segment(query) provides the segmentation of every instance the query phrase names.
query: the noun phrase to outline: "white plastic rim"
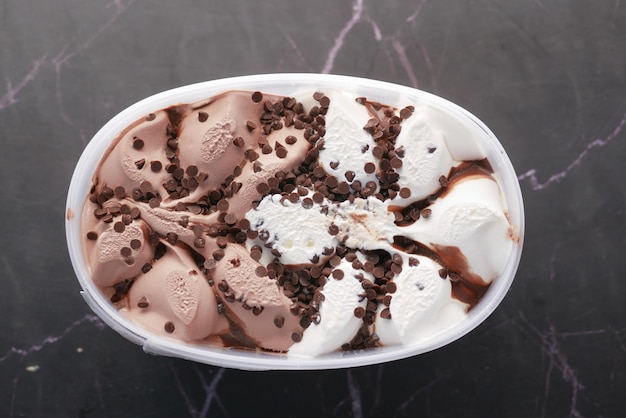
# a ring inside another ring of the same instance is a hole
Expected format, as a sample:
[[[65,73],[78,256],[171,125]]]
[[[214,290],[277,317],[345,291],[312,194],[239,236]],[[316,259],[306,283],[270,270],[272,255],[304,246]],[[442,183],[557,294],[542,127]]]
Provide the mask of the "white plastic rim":
[[[499,305],[512,285],[521,257],[524,233],[524,208],[519,182],[510,160],[496,136],[476,117],[464,109],[438,96],[412,88],[386,82],[347,76],[305,73],[276,73],[226,78],[189,85],[162,92],[137,102],[115,116],[95,134],[83,152],[77,164],[70,183],[66,205],[66,239],[72,264],[82,289],[81,293],[92,310],[107,324],[127,339],[140,345],[148,353],[181,358],[218,366],[248,370],[302,370],[346,368],[387,362],[413,356],[434,350],[461,338],[482,323]],[[180,103],[192,103],[232,89],[259,91],[290,96],[305,89],[332,89],[348,91],[388,105],[421,103],[437,108],[452,116],[481,141],[500,184],[509,209],[510,220],[520,238],[515,246],[500,276],[495,279],[485,296],[470,312],[466,318],[450,328],[419,344],[403,346],[392,346],[349,352],[336,352],[318,357],[306,358],[277,354],[185,344],[155,335],[120,315],[117,310],[92,282],[84,258],[81,241],[80,219],[84,202],[90,189],[95,169],[101,157],[110,144],[124,128],[149,113]]]

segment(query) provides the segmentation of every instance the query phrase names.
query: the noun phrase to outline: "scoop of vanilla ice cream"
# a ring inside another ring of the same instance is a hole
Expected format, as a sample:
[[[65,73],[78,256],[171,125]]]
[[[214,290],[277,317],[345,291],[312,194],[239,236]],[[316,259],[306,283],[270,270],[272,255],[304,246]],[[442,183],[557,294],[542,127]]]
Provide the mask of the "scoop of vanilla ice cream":
[[[441,266],[430,259],[418,255],[419,264],[415,266],[410,266],[407,261],[407,256],[403,255],[405,263],[402,271],[394,280],[398,289],[393,293],[389,307],[391,315],[390,319],[380,317],[380,313],[386,306],[379,306],[379,314],[376,323],[376,332],[382,344],[387,345],[412,343],[444,329],[443,324],[453,324],[465,316],[463,304],[451,298],[451,284],[449,280],[441,278],[438,272]]]
[[[354,276],[361,273],[365,280],[375,280],[372,275],[361,270],[355,270],[350,262],[344,259],[335,269],[341,269],[344,273],[343,279],[337,280],[331,275],[322,290],[324,298],[319,310],[320,320],[318,324],[313,323],[305,330],[301,341],[293,345],[289,350],[289,356],[299,356],[297,355],[315,356],[334,351],[338,349],[353,338],[362,324],[362,320],[356,317],[354,313],[355,308],[359,307],[366,308],[367,299],[358,295],[363,294],[363,288],[360,281]]]
[[[340,92],[333,91],[328,94],[331,100],[326,117],[326,133],[324,137],[324,145],[319,154],[319,162],[329,174],[336,176],[341,181],[347,181],[345,174],[349,170],[355,173],[354,181],[359,181],[364,185],[370,181],[376,181],[375,173],[365,173],[365,164],[369,162],[374,163],[378,171],[378,161],[372,154],[375,143],[371,135],[363,129],[370,117],[365,107],[355,101],[354,97],[349,97]]]
[[[399,175],[398,185],[402,188],[407,188],[412,192],[408,198],[402,198],[399,193],[393,200],[393,204],[403,206],[427,197],[439,189],[440,185],[439,180],[441,176],[448,176],[449,172],[453,165],[453,161],[441,131],[432,128],[426,115],[421,112],[420,107],[411,117],[402,123],[402,129],[396,141],[396,149],[404,149],[404,155],[401,166],[397,171]]]
[[[461,118],[451,117],[449,109],[445,111],[437,107],[429,106],[423,110],[425,117],[428,119],[431,129],[439,131],[443,137],[447,146],[449,152],[453,159],[457,161],[465,161],[480,160],[486,158],[486,153],[479,141],[475,140],[477,133],[472,131],[467,124],[460,122]]]
[[[504,267],[513,244],[510,234],[510,223],[505,215],[506,211],[498,185],[492,177],[475,176],[458,181],[444,197],[438,199],[429,207],[433,213],[428,217],[422,217],[412,225],[400,228],[403,235],[427,245],[443,247],[449,246],[456,247],[465,257],[472,272],[480,276],[485,283],[491,282]]]
[[[286,264],[297,264],[310,263],[314,256],[322,254],[325,248],[334,248],[338,243],[335,237],[328,232],[332,220],[323,209],[323,205],[314,203],[311,198],[301,198],[296,204],[278,194],[277,194],[264,197],[257,207],[247,212],[246,217],[249,221],[253,230],[260,231],[260,235],[267,233],[268,237],[266,242],[281,253],[281,263]],[[260,243],[250,240],[249,245]]]

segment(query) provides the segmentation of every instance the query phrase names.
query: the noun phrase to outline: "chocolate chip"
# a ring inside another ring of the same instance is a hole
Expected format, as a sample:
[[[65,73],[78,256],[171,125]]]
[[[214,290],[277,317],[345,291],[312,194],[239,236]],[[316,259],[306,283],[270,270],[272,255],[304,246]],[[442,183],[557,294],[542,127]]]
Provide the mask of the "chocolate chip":
[[[227,292],[229,288],[229,287],[228,283],[224,280],[221,280],[218,284],[217,286],[219,290],[223,292]]]
[[[227,213],[224,218],[225,223],[229,225],[235,225],[237,222],[237,218],[235,214],[233,213]]]
[[[120,251],[120,255],[123,257],[129,257],[132,255],[132,251],[131,248],[127,247],[122,247]]]
[[[381,266],[375,266],[372,272],[374,276],[374,277],[379,279],[384,277],[385,275],[385,269]]]
[[[178,234],[177,234],[173,232],[168,232],[165,237],[165,239],[169,244],[173,246],[177,243],[178,239]]]
[[[271,190],[270,186],[266,183],[259,183],[256,187],[256,189],[259,194],[264,195],[268,194]]]
[[[152,231],[148,234],[148,243],[153,246],[155,246],[159,244],[160,243],[160,239],[158,234],[156,232]]]
[[[403,164],[401,159],[397,157],[393,157],[390,161],[390,164],[393,169],[397,169],[396,170],[401,168]]]
[[[401,273],[402,271],[402,265],[400,264],[392,264],[390,267],[390,271],[394,274],[396,275]]]
[[[266,268],[263,266],[257,266],[255,269],[255,274],[259,277],[263,277],[267,276],[268,273]]]
[[[205,122],[208,118],[209,114],[203,111],[199,111],[198,114],[198,121],[201,122]]]
[[[399,111],[401,119],[405,119],[409,118],[412,115],[414,111],[414,107],[412,106],[407,106]]]
[[[457,273],[451,272],[449,272],[448,277],[449,278],[451,282],[457,282],[461,280],[461,276]]]
[[[175,138],[169,138],[167,141],[167,146],[171,151],[175,151],[178,147],[178,140]],[[176,153],[172,154],[175,155],[175,154]],[[167,157],[170,158],[172,157]]]
[[[292,192],[287,196],[287,200],[288,200],[293,204],[298,203],[300,199],[300,197],[297,192]]]
[[[222,199],[216,204],[218,211],[223,212],[224,212],[228,211],[229,207],[229,203],[226,199]]]
[[[431,213],[432,215],[432,210],[428,208],[427,208],[420,210],[420,216],[426,218],[430,217]]]
[[[331,188],[337,187],[338,183],[338,181],[337,177],[333,176],[328,176],[325,180],[325,185]]]
[[[213,258],[207,258],[204,263],[203,266],[208,270],[210,270],[214,269],[217,265],[217,261]]]
[[[287,157],[288,152],[286,148],[279,148],[275,151],[277,157],[283,159]]]
[[[234,293],[229,291],[229,292],[224,293],[224,300],[231,303],[235,301],[235,295]]]
[[[312,195],[312,199],[315,203],[320,204],[324,201],[324,197],[322,193],[318,192],[316,192]]]
[[[350,189],[350,185],[346,182],[342,182],[338,184],[336,188],[336,193],[341,194],[345,194],[349,193]]]
[[[246,122],[246,127],[249,132],[252,132],[255,128],[256,130],[256,124],[253,122],[249,120],[247,121]]]
[[[88,231],[86,235],[88,240],[97,240],[98,236],[98,234],[94,231]]]
[[[245,145],[245,143],[244,139],[240,136],[233,138],[233,143],[236,147],[241,148]]]
[[[389,293],[395,293],[397,289],[397,286],[395,282],[391,281],[390,281],[386,283],[386,291]]]
[[[131,249],[135,250],[139,250],[141,247],[141,241],[137,239],[133,239],[130,241],[130,245]]]
[[[201,237],[196,237],[193,242],[194,247],[197,248],[204,248],[205,246],[205,239]]]
[[[338,234],[340,230],[338,226],[336,224],[332,223],[329,227],[328,229],[328,233],[331,235],[336,235]]]
[[[137,306],[140,308],[145,308],[149,307],[149,303],[146,298],[145,296],[138,301]]]
[[[162,168],[162,164],[160,161],[156,160],[150,163],[150,167],[152,171],[156,173],[160,172]]]
[[[411,191],[409,188],[405,187],[404,187],[400,189],[399,192],[400,197],[405,199],[410,197],[411,195]]]
[[[177,167],[172,174],[173,178],[180,181],[184,177],[184,173],[185,173],[184,169],[180,167]]]
[[[359,306],[354,309],[354,315],[355,317],[360,319],[364,318],[366,314],[366,311],[363,307]]]
[[[152,269],[152,265],[148,263],[145,263],[142,267],[141,269],[142,273],[146,274],[148,272]]]
[[[142,170],[145,164],[145,159],[142,158],[142,159],[135,161],[135,163],[134,163],[137,168],[137,169]]]
[[[114,195],[116,198],[121,199],[125,197],[126,196],[126,192],[123,186],[116,186],[114,190]]]
[[[251,162],[252,162],[256,161],[259,157],[259,155],[255,150],[249,149],[247,150],[246,150],[244,154],[247,160]]]
[[[341,262],[341,257],[340,257],[336,255],[329,260],[330,267],[337,267]]]
[[[215,260],[219,261],[224,258],[225,254],[224,250],[222,249],[218,249],[214,251],[213,251],[212,255]]]
[[[156,208],[160,206],[160,200],[156,197],[154,197],[150,199],[148,203],[151,208]]]
[[[343,270],[339,269],[335,269],[332,273],[333,278],[337,280],[341,280],[344,278],[345,274]]]
[[[384,319],[391,319],[392,316],[389,308],[383,308],[380,313],[380,317]]]
[[[371,174],[375,172],[376,170],[376,166],[373,162],[369,162],[364,165],[364,170],[367,174]]]
[[[141,139],[136,137],[134,138],[133,139],[133,143],[132,145],[134,149],[139,150],[143,148],[144,146],[144,141]]]
[[[171,321],[167,321],[164,326],[164,330],[168,333],[172,333],[175,331],[175,327],[173,323]]]
[[[445,188],[447,187],[449,183],[447,177],[443,175],[439,177],[439,182],[441,186]]]
[[[413,257],[409,257],[409,266],[414,267],[420,264],[418,259]]]
[[[263,95],[260,91],[256,91],[252,93],[251,98],[253,102],[258,103],[263,99]]]
[[[262,251],[260,247],[258,246],[253,246],[250,251],[250,255],[253,260],[258,261],[261,259],[262,255]]]
[[[120,233],[124,232],[125,228],[125,226],[123,222],[119,222],[119,221],[115,223],[113,227],[115,231],[116,232]]]
[[[302,207],[306,209],[311,209],[314,205],[314,200],[308,197],[307,197],[302,200]]]
[[[156,119],[156,115],[153,113],[149,113],[146,117],[146,121],[154,121],[152,120]]]
[[[219,236],[216,238],[216,242],[219,248],[223,249],[224,247],[225,249],[228,244],[228,238],[225,236]]]
[[[293,332],[295,333],[292,333],[291,337],[294,342],[300,342],[302,339],[302,334],[298,332]]]
[[[325,176],[326,174],[326,173],[323,167],[318,165],[313,170],[313,175],[318,178],[321,178]]]
[[[319,102],[321,107],[326,108],[328,108],[330,104],[330,98],[327,96],[324,95],[318,99],[318,103]]]

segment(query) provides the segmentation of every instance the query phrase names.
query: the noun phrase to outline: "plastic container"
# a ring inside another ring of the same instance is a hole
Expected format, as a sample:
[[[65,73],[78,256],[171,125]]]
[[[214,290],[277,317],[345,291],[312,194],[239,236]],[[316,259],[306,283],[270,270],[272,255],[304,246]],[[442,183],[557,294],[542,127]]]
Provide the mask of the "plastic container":
[[[464,336],[484,321],[498,306],[511,286],[520,261],[524,231],[524,212],[521,192],[515,171],[504,149],[495,136],[480,120],[464,109],[440,97],[408,87],[374,80],[344,76],[316,74],[265,74],[222,79],[194,84],[166,91],[147,98],[127,108],[113,118],[96,133],[85,149],[78,162],[71,180],[67,200],[67,213],[75,215],[66,217],[66,237],[71,260],[86,302],[97,315],[112,328],[129,340],[138,344],[148,353],[182,358],[213,365],[248,370],[279,370],[334,369],[381,363],[413,356],[439,348]],[[391,346],[351,352],[337,352],[313,358],[296,358],[285,355],[188,345],[152,334],[119,314],[117,310],[101,293],[90,279],[81,247],[80,216],[98,161],[113,139],[129,124],[151,112],[179,103],[194,102],[230,89],[256,90],[285,95],[293,95],[306,88],[348,90],[359,96],[391,105],[421,102],[440,110],[454,119],[458,129],[466,130],[482,141],[509,208],[510,220],[519,237],[500,276],[496,278],[483,299],[466,318],[449,329],[419,344],[407,346]]]

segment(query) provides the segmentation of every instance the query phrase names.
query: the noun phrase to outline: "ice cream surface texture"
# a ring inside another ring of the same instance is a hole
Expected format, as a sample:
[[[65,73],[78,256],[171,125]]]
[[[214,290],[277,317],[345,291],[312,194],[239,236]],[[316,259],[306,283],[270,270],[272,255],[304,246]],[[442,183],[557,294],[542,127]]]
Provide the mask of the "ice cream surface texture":
[[[266,92],[230,90],[195,103],[174,105],[149,114],[124,129],[112,142],[98,164],[81,217],[84,256],[92,281],[123,316],[154,334],[174,339],[184,344],[238,348],[310,357],[340,350],[356,350],[380,346],[410,344],[431,338],[466,318],[498,277],[517,242],[500,185],[479,141],[446,120],[446,115],[423,104],[386,105],[339,90],[305,92],[291,98]]]

